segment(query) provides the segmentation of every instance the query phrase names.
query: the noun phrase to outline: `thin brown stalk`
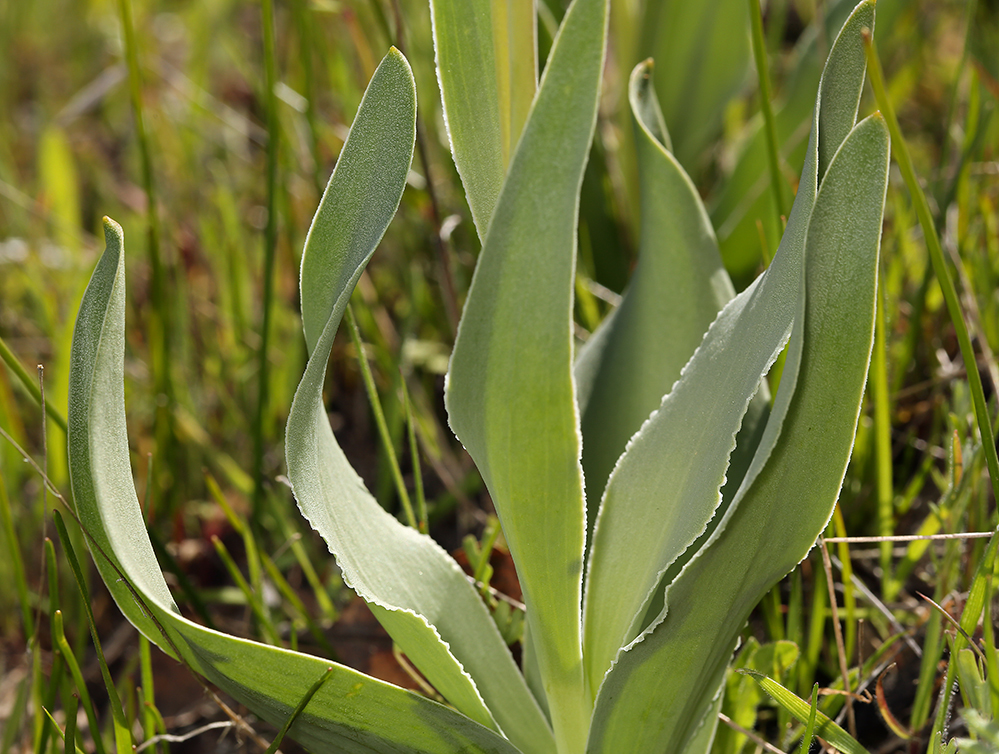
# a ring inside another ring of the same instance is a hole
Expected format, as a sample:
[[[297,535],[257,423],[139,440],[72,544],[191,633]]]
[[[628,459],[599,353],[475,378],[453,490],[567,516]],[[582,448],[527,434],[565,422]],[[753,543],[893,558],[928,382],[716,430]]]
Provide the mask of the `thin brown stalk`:
[[[718,713],[719,720],[737,732],[746,736],[758,746],[773,754],[785,754],[782,750],[758,736],[756,733],[741,726],[723,713]]]
[[[848,537],[823,537],[822,541],[829,543],[843,543],[858,544],[888,542],[907,542],[925,540],[977,539],[991,537],[994,532],[970,532],[947,534],[921,535],[864,536]]]
[[[844,690],[846,694],[846,707],[849,731],[855,739],[857,736],[856,722],[853,707],[852,691],[850,685],[845,646],[840,622],[833,578],[831,561],[826,544],[827,539],[821,538],[820,542],[824,568],[826,573],[834,631],[840,668],[843,680]]]

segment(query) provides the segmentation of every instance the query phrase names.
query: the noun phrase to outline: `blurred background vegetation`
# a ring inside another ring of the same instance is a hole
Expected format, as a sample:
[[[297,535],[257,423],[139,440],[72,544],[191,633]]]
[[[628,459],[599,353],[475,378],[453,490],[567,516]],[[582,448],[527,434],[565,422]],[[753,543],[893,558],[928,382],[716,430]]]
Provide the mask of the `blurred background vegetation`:
[[[88,628],[88,603],[138,744],[156,732],[178,735],[227,718],[192,678],[139,642],[90,573],[81,534],[65,519],[91,595],[84,598],[50,518],[58,505],[20,449],[69,497],[64,429],[70,340],[77,304],[101,249],[100,218],[108,214],[124,226],[128,252],[126,395],[133,463],[152,535],[184,611],[233,631],[334,657],[396,682],[415,686],[386,639],[351,599],[321,541],[301,522],[283,478],[283,423],[306,359],[297,303],[299,258],[308,226],[370,75],[390,44],[402,48],[414,68],[419,96],[419,143],[402,206],[354,295],[353,306],[385,418],[387,444],[380,437],[351,340],[342,332],[333,355],[326,402],[340,443],[379,501],[392,511],[399,504],[389,458],[397,456],[409,490],[422,483],[434,536],[451,551],[463,547],[472,569],[492,547],[493,586],[515,598],[517,587],[478,474],[447,428],[441,394],[455,323],[480,248],[447,145],[435,75],[429,12],[425,0],[288,0],[260,5],[239,0],[13,0],[0,4],[0,430],[0,585],[0,752],[62,750],[44,709],[64,728],[78,717],[83,749],[104,751],[112,715]],[[780,185],[771,184],[747,1],[615,0],[602,112],[582,192],[577,322],[581,339],[597,325],[628,281],[637,233],[636,176],[624,92],[631,66],[650,55],[674,150],[707,202],[729,272],[740,289],[761,272],[776,246],[800,170],[819,73],[833,36],[854,3],[840,0],[770,0],[764,4],[765,45],[780,162]],[[865,412],[834,527],[836,535],[936,534],[995,529],[997,522],[961,360],[908,193],[893,169],[882,248],[882,314]],[[954,540],[932,543],[834,546],[832,575],[845,637],[837,648],[823,562],[816,551],[760,605],[736,664],[769,673],[806,698],[813,682],[842,688],[841,651],[854,688],[872,684],[891,658],[899,669],[884,679],[884,702],[855,705],[857,736],[871,750],[922,749],[930,737],[950,625],[916,593],[923,592],[958,616],[986,543]],[[879,0],[876,38],[895,107],[956,276],[995,418],[999,305],[999,4],[992,0]],[[791,722],[744,676],[731,676],[724,709],[730,719],[786,750]],[[195,751],[257,746],[213,731],[160,750]],[[561,0],[538,0],[541,64],[564,8]],[[714,750],[734,754],[758,745],[724,724]],[[47,422],[38,404],[36,365],[43,365]],[[516,645],[519,622],[503,607],[505,628]],[[843,696],[819,697],[830,715],[843,708]],[[65,626],[65,650],[52,629],[57,609]],[[976,706],[963,687],[956,706]],[[874,109],[865,91],[861,116]],[[46,559],[45,537],[58,541]]]

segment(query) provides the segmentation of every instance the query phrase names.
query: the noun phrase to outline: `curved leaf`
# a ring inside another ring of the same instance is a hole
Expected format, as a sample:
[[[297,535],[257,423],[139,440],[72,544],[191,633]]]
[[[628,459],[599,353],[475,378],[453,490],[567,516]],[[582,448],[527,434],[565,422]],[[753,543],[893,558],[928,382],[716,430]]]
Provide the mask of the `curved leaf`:
[[[178,614],[150,545],[131,475],[124,408],[124,320],[125,308],[122,228],[105,217],[106,248],[82,300],[74,334],[71,361],[68,439],[72,490],[80,520],[100,574],[123,614],[147,637],[267,721],[280,727],[331,663],[322,659],[229,636],[198,625]],[[289,734],[315,752],[434,752],[446,754],[459,750],[516,754],[516,749],[503,738],[443,705],[339,665],[298,717]]]
[[[537,85],[536,17],[533,0],[430,0],[438,82],[440,87],[446,128],[455,162],[480,239],[484,239],[509,165],[531,105]]]
[[[824,76],[817,101],[809,152],[781,246],[767,271],[723,309],[663,404],[632,439],[609,480],[599,512],[588,565],[584,625],[588,681],[594,693],[619,650],[643,629],[645,609],[665,574],[674,574],[706,541],[719,518],[717,512],[737,432],[762,379],[783,346],[800,308],[806,234],[819,182],[818,124],[823,108],[823,91],[833,86]],[[864,2],[855,10],[829,55],[838,79],[847,79],[858,92],[865,74],[863,53],[840,40],[859,36],[861,29],[873,24],[873,2]],[[743,485],[758,473],[781,431],[782,412],[771,414]],[[840,120],[853,124],[857,111],[834,106],[828,118],[841,133]],[[786,400],[794,388],[796,363],[789,358],[781,379]],[[851,89],[845,83],[835,82],[842,92]]]
[[[614,465],[624,450],[626,443],[660,404],[719,311],[736,294],[722,264],[708,216],[692,182],[665,145],[665,130],[652,85],[652,61],[647,61],[633,70],[628,93],[635,124],[642,203],[639,261],[622,302],[604,327],[609,332],[595,335],[581,350],[575,366],[576,375],[591,368],[596,373],[585,382],[592,382],[592,389],[580,397],[583,454],[587,499],[598,500]]]
[[[802,316],[796,317],[788,361],[800,363],[794,393],[779,389],[774,414],[785,414],[779,437],[763,438],[760,456],[714,533],[667,590],[663,619],[623,651],[600,689],[588,751],[657,750],[676,751],[691,734],[691,722],[708,703],[727,666],[728,654],[755,602],[806,555],[831,514],[847,466],[858,419],[872,343],[878,252],[888,169],[888,134],[881,116],[872,116],[855,127],[832,161],[817,196],[808,230]]]
[[[579,190],[594,128],[604,55],[608,8],[607,0],[576,0],[566,14],[496,208],[473,279],[451,361],[445,396],[450,425],[475,461],[489,489],[522,584],[533,641],[560,751],[581,750],[590,705],[583,695],[580,632],[581,581],[585,518],[580,461],[580,442],[572,376],[572,305]]]
[[[333,340],[353,287],[395,212],[402,195],[414,145],[416,101],[411,72],[404,58],[394,50],[387,56],[372,79],[306,240],[301,276],[303,323],[311,355],[290,411],[286,435],[288,475],[302,513],[326,541],[341,568],[345,582],[367,601],[376,617],[424,675],[450,703],[477,722],[503,732],[525,751],[546,751],[552,735],[483,602],[456,562],[429,537],[401,524],[372,498],[336,443],[322,400],[322,390]]]

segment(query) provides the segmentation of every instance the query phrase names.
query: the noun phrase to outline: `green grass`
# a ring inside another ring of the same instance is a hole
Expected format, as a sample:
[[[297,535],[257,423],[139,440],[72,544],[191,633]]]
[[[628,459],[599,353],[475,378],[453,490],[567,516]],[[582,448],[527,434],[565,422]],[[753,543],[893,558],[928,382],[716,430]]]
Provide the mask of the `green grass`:
[[[47,470],[54,487],[67,494],[64,425],[71,329],[80,295],[100,250],[96,236],[105,213],[121,221],[129,237],[128,415],[135,468],[155,470],[138,484],[152,532],[178,562],[178,600],[226,623],[245,617],[251,635],[332,658],[331,623],[348,598],[320,540],[302,524],[278,475],[284,473],[281,434],[305,356],[297,302],[298,263],[308,224],[374,65],[399,34],[394,2],[277,3],[271,49],[256,5],[224,0],[178,5],[155,0],[117,3],[5,3],[0,20],[0,428],[42,466],[43,432],[34,365],[45,364]],[[878,47],[889,98],[911,161],[889,184],[880,285],[882,311],[868,397],[833,533],[853,536],[994,530],[999,461],[983,445],[978,428],[997,424],[995,353],[999,346],[999,116],[976,24],[962,5],[879,0]],[[371,379],[358,367],[357,348],[345,335],[335,345],[326,403],[351,460],[385,507],[402,515],[414,495],[417,517],[452,551],[467,533],[482,537],[491,510],[469,461],[448,430],[441,404],[441,366],[453,343],[454,301],[465,298],[479,244],[443,134],[426,3],[402,0],[398,4],[419,93],[420,156],[398,215],[358,288],[353,305]],[[77,674],[99,665],[88,631],[89,614],[105,646],[122,620],[94,583],[81,534],[64,508],[66,530],[93,598],[82,597],[62,537],[45,572],[45,497],[39,474],[7,439],[0,439],[0,584],[0,676],[11,714],[0,722],[0,753],[73,742],[85,750],[112,750],[122,731],[177,733],[156,705],[162,687],[134,632],[105,668],[122,701],[114,712],[100,678],[91,700]],[[801,656],[779,681],[808,704],[813,685],[843,688],[842,664],[850,669],[850,689],[875,685],[868,661],[897,630],[850,577],[872,590],[923,653],[921,660],[899,639],[885,651],[920,682],[888,694],[892,714],[925,745],[942,749],[940,708],[934,684],[956,676],[957,664],[937,665],[965,640],[916,593],[929,595],[986,645],[986,670],[996,667],[992,632],[976,633],[964,594],[990,602],[989,548],[983,539],[938,543],[837,544],[831,551],[845,567],[826,574],[817,550],[767,599],[745,631],[765,645],[782,638],[798,642]],[[769,2],[755,50],[767,56],[772,97],[750,76],[688,166],[711,211],[734,279],[744,285],[764,264],[757,220],[772,254],[774,219],[784,213],[786,176],[797,174],[802,149],[793,93],[831,41],[820,30],[811,49],[798,34],[837,12],[833,3]],[[579,325],[588,332],[608,307],[589,295],[593,282],[619,290],[625,264],[607,250],[637,237],[629,124],[615,109],[632,61],[622,53],[611,65],[607,98],[585,182]],[[787,752],[806,727],[756,693],[740,723]],[[880,722],[858,723],[857,739],[871,751],[892,735]],[[844,635],[841,659],[826,587],[831,575]],[[817,711],[834,718],[844,707],[842,696],[818,695]],[[214,598],[220,586],[235,586],[235,609]],[[121,8],[131,7],[134,38],[121,32]],[[733,754],[754,746],[745,738],[724,737]],[[74,689],[89,723],[76,727]],[[200,566],[182,558],[183,548],[200,548]],[[868,88],[860,115],[878,107]],[[369,393],[381,399],[380,418],[369,409]],[[562,3],[552,1],[543,10],[558,18]],[[615,39],[636,34],[613,26]],[[260,729],[266,745],[278,732]]]

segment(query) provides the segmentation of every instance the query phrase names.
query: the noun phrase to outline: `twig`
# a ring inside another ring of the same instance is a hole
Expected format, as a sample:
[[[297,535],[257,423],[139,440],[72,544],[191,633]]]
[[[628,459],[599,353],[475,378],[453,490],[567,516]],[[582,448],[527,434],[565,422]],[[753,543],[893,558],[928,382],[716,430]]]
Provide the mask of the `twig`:
[[[782,750],[758,736],[756,733],[745,728],[736,723],[723,713],[719,712],[717,717],[732,729],[746,736],[756,744],[772,754],[786,754]]]
[[[917,657],[922,658],[922,651],[918,644],[913,640],[910,634],[898,621],[886,605],[872,593],[863,582],[855,574],[851,574],[851,583],[873,606],[887,618],[894,629],[903,636],[905,642]],[[831,556],[832,563],[843,573],[843,566],[835,556]],[[880,551],[874,551],[876,555],[880,555]],[[851,560],[853,555],[851,552]]]
[[[820,544],[825,572],[826,571],[832,617],[837,650],[846,698],[846,706],[850,733],[855,739],[857,735],[855,718],[846,657],[845,647],[839,617],[832,570],[831,561],[825,539],[820,539]]]
[[[161,734],[151,737],[136,748],[134,753],[136,754],[160,742],[177,743],[182,743],[202,734],[215,729],[235,727],[231,721],[217,721],[212,723],[207,724],[185,734]]]
[[[965,532],[963,533],[924,535],[865,536],[847,537],[823,537],[822,541],[829,543],[846,543],[857,544],[887,542],[906,542],[926,540],[976,539],[991,537],[994,532]]]

